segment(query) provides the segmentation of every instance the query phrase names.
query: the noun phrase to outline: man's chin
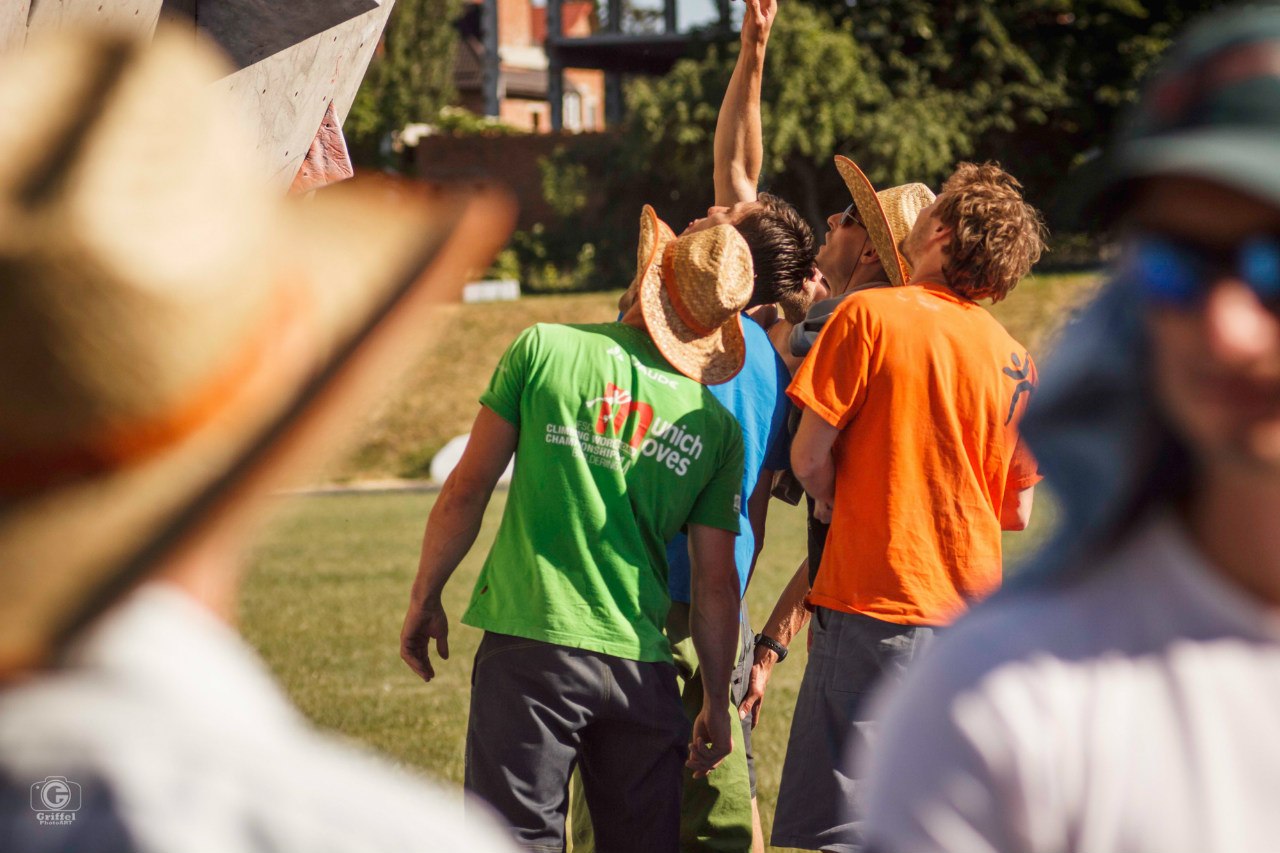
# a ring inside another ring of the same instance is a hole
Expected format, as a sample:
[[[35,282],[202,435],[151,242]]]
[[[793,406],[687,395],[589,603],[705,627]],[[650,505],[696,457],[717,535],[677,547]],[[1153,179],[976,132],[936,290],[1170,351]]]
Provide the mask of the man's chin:
[[[1229,466],[1239,472],[1280,482],[1280,423],[1272,422],[1242,425],[1221,442],[1210,457]]]

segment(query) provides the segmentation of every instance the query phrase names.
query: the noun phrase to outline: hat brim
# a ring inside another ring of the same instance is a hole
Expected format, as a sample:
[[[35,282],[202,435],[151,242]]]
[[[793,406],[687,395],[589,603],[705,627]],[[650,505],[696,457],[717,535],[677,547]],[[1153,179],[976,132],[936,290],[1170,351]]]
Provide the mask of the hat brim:
[[[661,273],[663,252],[675,237],[663,240],[656,215],[646,204],[642,218],[642,242],[648,237],[651,248],[648,262],[639,276],[639,295],[642,313],[649,333],[664,358],[682,374],[704,385],[715,385],[728,381],[739,373],[745,361],[745,341],[739,314],[709,334],[698,332],[689,327],[679,315],[664,287]]]
[[[223,409],[178,444],[123,469],[56,487],[0,508],[0,673],[40,666],[82,626],[97,616],[207,526],[249,515],[247,493],[261,494],[336,452],[334,441],[362,422],[359,415],[430,337],[432,310],[456,299],[467,274],[488,264],[514,226],[514,206],[506,193],[486,188],[432,191],[376,180],[352,182],[322,191],[308,204],[289,204],[273,268],[290,312],[265,356]]]
[[[851,160],[840,155],[835,155],[835,164],[850,193],[871,241],[876,249],[883,267],[893,286],[903,286],[909,279],[909,268],[902,257],[894,239],[888,219],[878,199],[875,188],[859,167]]]
[[[1076,196],[1065,195],[1058,210],[1065,216],[1082,222],[1089,218],[1107,223],[1113,222],[1131,202],[1133,189],[1143,180],[1163,176],[1195,177],[1219,184],[1280,208],[1280,170],[1276,163],[1276,143],[1274,135],[1229,128],[1204,128],[1162,138],[1132,140],[1108,157],[1099,158],[1080,167],[1073,182],[1081,189]]]

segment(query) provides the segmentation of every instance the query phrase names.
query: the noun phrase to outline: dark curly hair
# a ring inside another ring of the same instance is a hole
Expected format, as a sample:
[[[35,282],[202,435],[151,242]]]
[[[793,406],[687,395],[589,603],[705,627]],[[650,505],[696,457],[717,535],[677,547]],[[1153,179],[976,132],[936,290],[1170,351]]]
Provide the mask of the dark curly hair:
[[[966,162],[960,164],[943,185],[936,212],[940,222],[953,229],[943,270],[950,288],[970,300],[989,298],[995,303],[1006,297],[1039,259],[1045,248],[1046,229],[1040,213],[1023,199],[1021,183],[995,163],[978,164]]]
[[[815,239],[809,226],[792,205],[771,194],[765,193],[758,196],[759,204],[735,224],[750,248],[754,270],[754,289],[749,307],[779,303],[790,320],[803,319],[804,283],[812,271],[816,254]],[[794,318],[798,310],[800,317]]]

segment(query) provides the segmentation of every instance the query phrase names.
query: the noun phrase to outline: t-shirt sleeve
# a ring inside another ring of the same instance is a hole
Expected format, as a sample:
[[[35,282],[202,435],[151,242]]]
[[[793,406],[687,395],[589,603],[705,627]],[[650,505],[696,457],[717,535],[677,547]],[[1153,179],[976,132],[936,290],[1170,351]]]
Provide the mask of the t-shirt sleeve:
[[[688,523],[697,524],[728,530],[736,534],[740,532],[741,494],[744,465],[744,452],[741,434],[736,421],[729,417],[729,423],[723,431],[728,438],[720,458],[720,463],[709,481],[697,498],[689,514]]]
[[[791,437],[788,422],[793,406],[784,391],[790,379],[790,375],[781,359],[775,357],[775,364],[778,371],[778,391],[770,424],[770,431],[762,468],[769,471],[790,470],[790,443]]]
[[[843,303],[828,321],[809,354],[798,369],[787,393],[795,404],[812,410],[831,426],[843,429],[865,401],[868,382],[870,354],[868,319],[860,300],[851,297]]]
[[[516,427],[520,427],[520,415],[521,401],[535,355],[540,334],[539,327],[535,325],[523,331],[508,348],[499,361],[486,389],[480,397],[480,403],[493,411]]]
[[[1016,443],[1007,478],[1006,489],[1017,491],[1029,488],[1040,482],[1043,478],[1038,469],[1038,464],[1025,441],[1019,436]]]
[[[1035,485],[1043,479],[1038,470],[1038,464],[1024,439],[1018,433],[1007,476],[1006,490],[1020,491]],[[1030,391],[1022,394],[1020,399],[1014,399],[1014,410],[1010,415],[1015,428],[1022,418],[1038,384],[1038,375],[1034,361],[1028,352],[1026,356],[1027,380],[1030,384]]]

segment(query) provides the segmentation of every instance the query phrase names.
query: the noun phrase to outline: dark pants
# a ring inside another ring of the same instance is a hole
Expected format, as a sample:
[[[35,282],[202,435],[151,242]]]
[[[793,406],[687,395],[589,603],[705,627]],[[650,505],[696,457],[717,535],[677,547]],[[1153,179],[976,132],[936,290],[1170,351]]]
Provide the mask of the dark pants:
[[[579,767],[600,853],[677,851],[682,770],[690,734],[676,686],[676,670],[671,664],[629,661],[599,653],[486,632],[476,655],[466,746],[465,787],[491,804],[512,828],[516,841],[534,852],[564,850],[569,778],[576,763]]]
[[[856,613],[845,613],[817,606],[813,620],[813,643],[797,698],[778,794],[771,839],[773,846],[851,852],[862,850],[861,805],[865,783],[856,773],[855,758],[875,733],[867,702],[873,688],[901,679],[910,663],[932,644],[937,628],[894,624]]]

